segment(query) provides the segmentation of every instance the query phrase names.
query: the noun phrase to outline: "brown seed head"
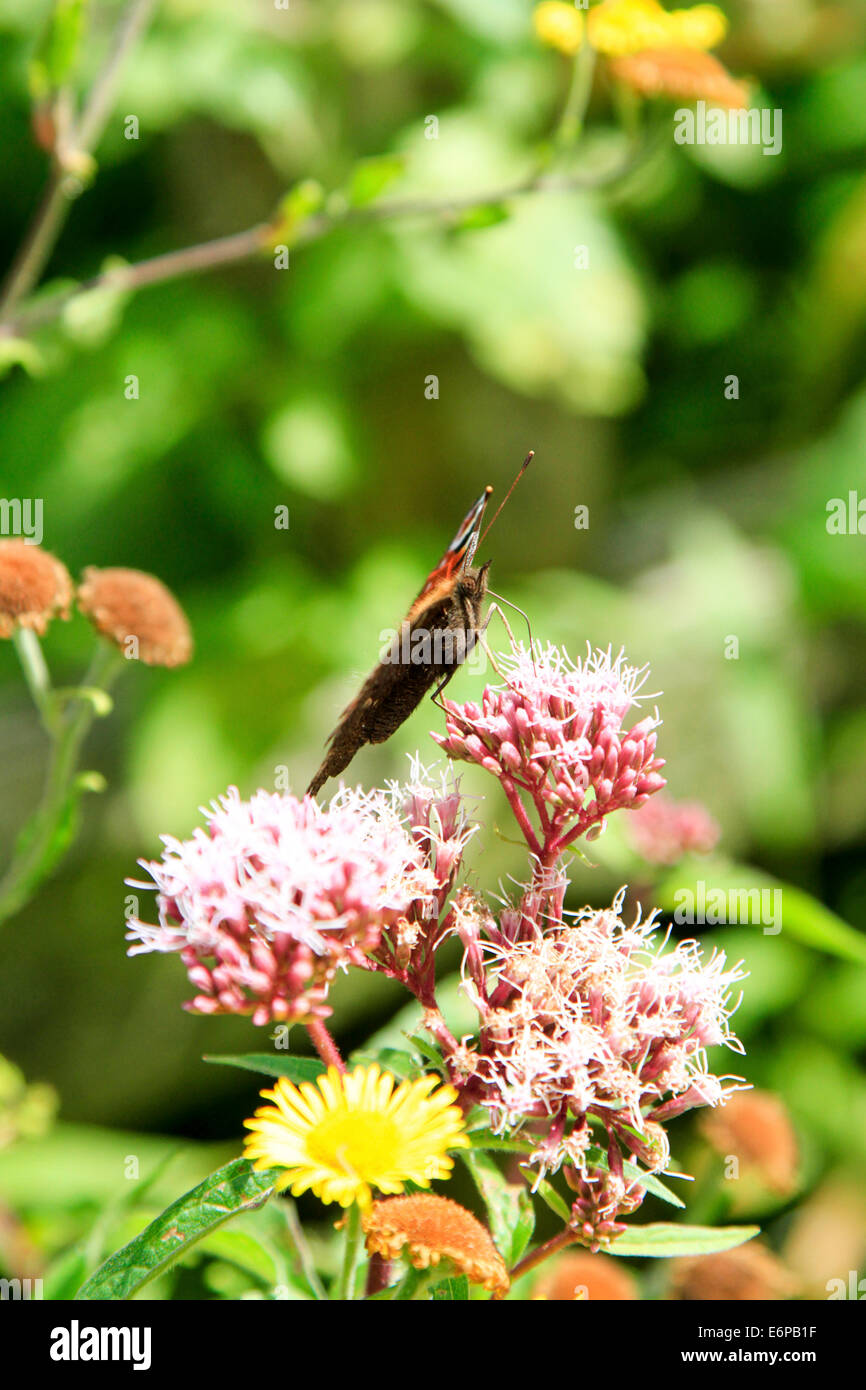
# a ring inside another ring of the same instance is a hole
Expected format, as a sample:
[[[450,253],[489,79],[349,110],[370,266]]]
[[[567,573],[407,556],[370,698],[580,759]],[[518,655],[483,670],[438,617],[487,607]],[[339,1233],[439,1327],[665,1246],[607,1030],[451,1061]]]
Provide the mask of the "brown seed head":
[[[188,620],[171,592],[155,576],[132,569],[87,567],[77,594],[77,605],[103,636],[123,649],[131,638],[137,639],[137,657],[146,664],[172,667],[189,662],[192,652],[192,639]]]
[[[671,1264],[671,1298],[694,1301],[772,1301],[794,1297],[799,1290],[799,1282],[769,1249],[752,1241],[745,1245],[720,1253],[674,1260]]]
[[[749,98],[748,83],[736,81],[719,61],[708,53],[686,48],[648,50],[631,55],[610,59],[609,66],[611,73],[620,81],[643,96],[668,98],[687,101],[702,99],[714,105],[734,109],[746,108]]]
[[[722,1156],[735,1155],[746,1166],[754,1170],[769,1188],[783,1196],[792,1192],[797,1185],[798,1146],[794,1130],[785,1105],[775,1094],[758,1090],[735,1093],[727,1103],[702,1117],[701,1128],[708,1141]]]
[[[619,1260],[610,1256],[585,1252],[563,1255],[536,1288],[536,1296],[551,1301],[573,1301],[586,1298],[590,1301],[632,1301],[638,1298],[634,1282]]]
[[[73,594],[72,581],[64,565],[52,555],[38,546],[18,539],[0,539],[0,638],[10,638],[16,626],[30,628],[42,635],[54,616],[68,617]]]
[[[508,1292],[509,1280],[505,1265],[485,1227],[467,1210],[452,1200],[431,1194],[417,1194],[376,1201],[363,1217],[368,1252],[390,1259],[396,1257],[405,1247],[408,1258],[415,1268],[427,1268],[447,1259],[472,1282],[500,1295]]]

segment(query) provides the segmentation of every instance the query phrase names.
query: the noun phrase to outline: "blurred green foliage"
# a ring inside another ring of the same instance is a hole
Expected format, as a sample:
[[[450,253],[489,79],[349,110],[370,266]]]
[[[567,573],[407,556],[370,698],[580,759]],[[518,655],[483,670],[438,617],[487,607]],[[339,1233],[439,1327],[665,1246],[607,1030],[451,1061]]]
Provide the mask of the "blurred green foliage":
[[[120,1153],[151,1154],[136,1129],[236,1144],[255,1089],[244,1074],[201,1065],[201,1053],[254,1051],[264,1041],[245,1020],[194,1018],[179,1009],[188,987],[176,959],[125,960],[122,881],[165,833],[189,834],[204,803],[233,783],[249,792],[287,764],[295,789],[304,787],[338,713],[484,483],[502,494],[528,447],[537,459],[485,545],[495,589],[528,611],[535,636],[580,652],[588,640],[651,664],[671,792],[703,800],[722,824],[725,851],[812,892],[858,929],[866,928],[866,542],[826,531],[827,501],[866,487],[866,210],[863,5],[797,0],[731,3],[732,35],[721,56],[785,113],[781,156],[656,145],[649,161],[610,190],[526,198],[494,225],[461,228],[423,217],[342,229],[292,254],[288,272],[264,259],[128,295],[94,294],[42,331],[2,387],[0,493],[45,499],[45,545],[70,566],[127,564],[155,572],[178,594],[194,625],[198,652],[187,669],[125,673],[112,720],[94,729],[86,759],[109,779],[106,795],[89,800],[82,837],[54,879],[0,936],[0,1051],[62,1098],[53,1165],[78,1165],[72,1194],[31,1139],[0,1158],[0,1186],[49,1247],[60,1247],[124,1180],[105,1177]],[[75,204],[45,277],[52,286],[261,222],[300,179],[367,197],[441,194],[479,195],[524,175],[557,115],[566,77],[563,61],[531,39],[528,0],[332,0],[280,10],[254,0],[166,0],[126,66],[92,185]],[[740,1019],[749,1079],[779,1091],[801,1128],[811,1183],[837,1165],[866,1165],[865,967],[833,960],[786,937],[722,926],[703,933],[751,970]],[[28,69],[49,5],[0,0],[1,261],[10,262],[40,195],[47,165],[29,130]],[[0,844],[8,846],[37,799],[45,746],[8,643],[0,651]],[[334,989],[336,1032],[350,1048],[403,1002],[394,986],[352,976]],[[423,706],[387,745],[363,751],[350,773],[370,785],[403,773],[409,751],[434,761],[435,710]],[[582,158],[589,170],[616,160],[623,142],[604,77],[596,83]],[[52,627],[44,646],[58,684],[80,678],[93,641],[83,618]],[[471,880],[488,889],[523,869],[520,851],[490,829],[469,855]],[[573,903],[610,901],[622,866],[600,851],[574,867]],[[87,88],[119,6],[96,3],[76,79]],[[472,768],[463,785],[486,798],[485,820],[508,825],[490,785]],[[478,695],[482,679],[462,671],[454,697]],[[125,114],[138,115],[140,138],[124,139]],[[590,247],[590,270],[574,268],[577,245]],[[139,376],[140,399],[124,398],[127,375]],[[277,506],[289,506],[289,531],[274,528]],[[424,138],[428,113],[439,117],[439,140]],[[589,529],[574,527],[577,506],[589,507]],[[739,377],[739,399],[725,399],[728,375]],[[209,1170],[191,1158],[190,1182]]]

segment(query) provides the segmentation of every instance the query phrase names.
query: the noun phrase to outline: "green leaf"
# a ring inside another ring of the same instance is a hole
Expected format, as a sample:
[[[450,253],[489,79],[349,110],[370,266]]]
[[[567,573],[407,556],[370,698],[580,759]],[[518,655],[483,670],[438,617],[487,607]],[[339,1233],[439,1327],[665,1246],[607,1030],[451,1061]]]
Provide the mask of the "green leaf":
[[[422,1070],[419,1060],[408,1052],[388,1047],[373,1049],[362,1048],[352,1053],[349,1060],[351,1065],[365,1065],[378,1064],[382,1069],[401,1079],[411,1080],[418,1077]]]
[[[499,202],[494,204],[482,204],[461,213],[454,223],[455,229],[460,231],[477,230],[482,230],[506,221],[510,215],[507,207]]]
[[[48,1301],[65,1301],[73,1299],[87,1275],[89,1266],[85,1251],[80,1244],[63,1252],[52,1261],[45,1272],[43,1282],[43,1300]]]
[[[687,906],[693,910],[703,902],[708,915],[713,905],[712,894],[724,895],[723,911],[728,924],[751,925],[756,930],[766,929],[765,935],[774,935],[779,928],[789,937],[805,945],[855,963],[866,963],[866,934],[857,931],[816,899],[798,887],[775,879],[748,866],[721,862],[694,868],[693,861],[663,880],[656,888],[655,901],[665,910],[675,912]],[[779,894],[778,899],[768,897],[774,919],[776,902],[781,908],[781,920],[763,921],[758,896],[762,893]],[[690,902],[683,902],[683,894],[688,894]],[[702,886],[701,893],[697,892],[699,882]],[[692,880],[692,871],[699,876]]]
[[[15,366],[20,366],[31,376],[39,375],[45,368],[43,355],[29,340],[10,337],[0,340],[0,377],[4,376]]]
[[[534,1189],[536,1193],[555,1214],[562,1220],[564,1224],[568,1225],[571,1219],[571,1211],[567,1204],[550,1182],[545,1179],[541,1179],[534,1183]]]
[[[62,86],[70,77],[76,64],[84,32],[88,0],[55,0],[53,10],[30,64],[30,90],[35,99],[42,100]]]
[[[361,207],[373,202],[394,182],[404,173],[406,162],[403,157],[394,155],[384,155],[363,160],[356,164],[352,172],[346,192],[347,200],[352,207]]]
[[[76,1296],[80,1300],[126,1300],[169,1267],[197,1243],[238,1213],[259,1207],[273,1194],[274,1171],[255,1172],[247,1159],[234,1159],[167,1207],[143,1232],[114,1254],[85,1282]]]
[[[668,1204],[680,1209],[685,1209],[685,1203],[654,1174],[647,1171],[631,1161],[623,1161],[623,1171],[630,1181],[637,1181],[648,1191]],[[610,1171],[606,1152],[595,1146],[590,1146],[587,1151],[587,1159],[591,1167],[599,1169],[605,1172]]]
[[[430,1063],[437,1070],[447,1077],[447,1069],[442,1054],[435,1045],[421,1035],[417,1034],[407,1035],[410,1043],[414,1046],[424,1059]]]
[[[528,1187],[519,1187],[517,1201],[518,1209],[518,1219],[512,1231],[511,1242],[511,1254],[508,1263],[509,1267],[516,1265],[525,1252],[534,1232],[536,1215],[532,1195]]]
[[[433,1285],[431,1291],[431,1297],[433,1301],[469,1301],[469,1283],[466,1274],[448,1278]]]
[[[493,1135],[488,1129],[470,1133],[473,1148],[483,1151],[494,1152],[505,1152],[521,1154],[525,1156],[531,1155],[538,1146],[530,1142],[513,1139],[503,1139]]]
[[[272,1253],[255,1237],[247,1231],[220,1229],[203,1238],[198,1248],[206,1253],[229,1262],[251,1275],[270,1289],[281,1282],[281,1276]]]
[[[524,1185],[510,1183],[494,1161],[483,1152],[474,1150],[460,1150],[460,1156],[468,1168],[485,1203],[492,1240],[509,1268],[515,1263],[514,1246],[521,1243],[524,1249],[532,1229],[526,1235],[526,1227],[528,1223],[527,1202],[531,1206],[531,1199]]]
[[[653,1223],[648,1225],[631,1227],[611,1243],[607,1253],[622,1256],[637,1256],[663,1258],[708,1254],[729,1250],[745,1243],[760,1233],[759,1226],[706,1227],[682,1225],[674,1223]]]
[[[274,1077],[288,1077],[293,1083],[298,1084],[303,1081],[313,1081],[327,1070],[324,1063],[318,1058],[288,1055],[281,1058],[272,1053],[249,1053],[228,1055],[204,1055],[202,1060],[208,1063],[231,1066]]]
[[[268,248],[272,249],[281,243],[292,244],[294,235],[303,224],[321,208],[324,200],[324,188],[314,179],[306,179],[293,186],[280,202],[275,219],[269,229]]]

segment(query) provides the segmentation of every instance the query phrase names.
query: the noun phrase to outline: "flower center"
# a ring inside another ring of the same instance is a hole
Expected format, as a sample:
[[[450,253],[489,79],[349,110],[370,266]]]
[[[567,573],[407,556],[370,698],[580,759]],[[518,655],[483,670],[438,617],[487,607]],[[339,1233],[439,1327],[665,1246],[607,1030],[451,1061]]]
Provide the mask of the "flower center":
[[[393,1163],[400,1137],[396,1124],[387,1115],[363,1113],[343,1114],[326,1117],[309,1133],[308,1148],[312,1158],[331,1170],[366,1177],[379,1172]]]

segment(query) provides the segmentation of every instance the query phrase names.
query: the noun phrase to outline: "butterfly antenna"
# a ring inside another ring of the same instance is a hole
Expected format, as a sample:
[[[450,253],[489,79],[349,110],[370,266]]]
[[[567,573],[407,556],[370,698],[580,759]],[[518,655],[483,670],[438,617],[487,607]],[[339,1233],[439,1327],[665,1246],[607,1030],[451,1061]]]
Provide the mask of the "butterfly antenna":
[[[484,539],[495,522],[506,503],[509,499],[523,474],[534,456],[534,451],[530,451],[526,457],[511,486],[496,511],[493,517],[485,528],[480,538],[479,543],[483,543]]]

